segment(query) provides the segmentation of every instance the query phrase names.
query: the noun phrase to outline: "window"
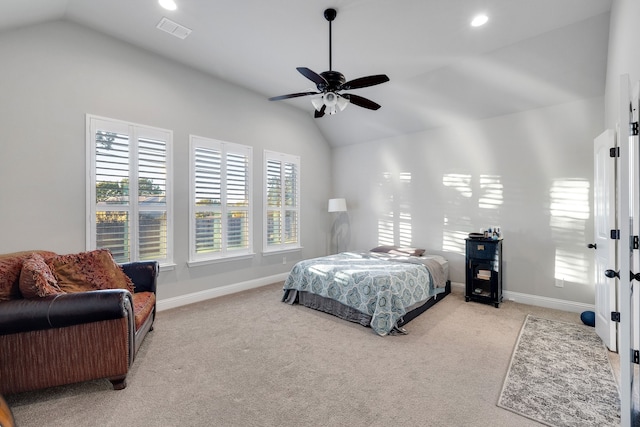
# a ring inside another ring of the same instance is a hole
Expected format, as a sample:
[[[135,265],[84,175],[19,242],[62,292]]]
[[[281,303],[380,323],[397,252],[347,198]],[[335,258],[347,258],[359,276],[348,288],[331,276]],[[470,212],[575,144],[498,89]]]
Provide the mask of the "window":
[[[265,199],[264,203],[265,213],[265,225],[264,252],[295,249],[300,247],[299,231],[300,227],[300,209],[299,205],[300,183],[300,162],[299,157],[273,152],[265,151]]]
[[[144,260],[156,260],[163,264],[172,263],[172,219],[171,164],[172,131],[143,126],[110,119],[87,115],[87,139],[88,187],[87,208],[89,221],[87,225],[87,245],[89,249],[108,248],[117,262],[126,262]]]
[[[195,136],[190,136],[191,164],[190,258],[190,262],[203,261],[252,254],[251,187],[250,173],[252,158],[252,147]]]

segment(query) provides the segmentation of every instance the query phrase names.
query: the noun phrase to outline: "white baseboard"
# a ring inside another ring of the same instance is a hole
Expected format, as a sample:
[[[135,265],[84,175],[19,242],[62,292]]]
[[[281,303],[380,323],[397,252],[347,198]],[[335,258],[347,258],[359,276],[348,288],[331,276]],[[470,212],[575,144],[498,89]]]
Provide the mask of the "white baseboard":
[[[512,301],[520,303],[554,309],[571,312],[580,313],[587,311],[595,311],[595,307],[594,305],[570,301],[546,297],[532,295],[508,291],[503,291],[503,300],[508,301]]]
[[[451,285],[452,289],[455,288],[459,289],[460,290],[464,293],[465,289],[465,284],[463,283],[457,282],[453,282],[452,280]]]
[[[578,313],[581,313],[585,311],[595,311],[594,305],[552,298],[533,295],[509,291],[503,291],[503,301],[511,301],[524,304],[559,310]],[[452,287],[459,288],[464,292],[465,284],[457,282],[452,282]]]
[[[170,298],[158,300],[156,306],[157,311],[161,311],[203,301],[214,298],[239,292],[264,286],[285,280],[288,276],[288,272],[280,274],[238,283],[219,287]]]
[[[157,310],[161,311],[203,301],[210,299],[268,285],[276,282],[283,281],[287,278],[288,273],[282,273],[280,274],[266,277],[224,286],[193,293],[160,300],[157,303]],[[509,301],[536,306],[571,312],[581,313],[585,311],[595,311],[594,305],[593,305],[515,292],[509,291],[503,291],[503,301]],[[451,282],[452,288],[457,288],[464,292],[465,284],[457,282]]]

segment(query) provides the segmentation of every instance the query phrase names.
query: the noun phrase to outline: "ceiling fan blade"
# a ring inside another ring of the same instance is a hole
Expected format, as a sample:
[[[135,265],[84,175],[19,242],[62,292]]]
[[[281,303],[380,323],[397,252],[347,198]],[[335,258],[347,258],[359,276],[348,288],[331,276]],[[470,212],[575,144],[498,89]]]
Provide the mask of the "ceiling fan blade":
[[[361,107],[373,110],[377,110],[382,106],[366,98],[357,95],[349,94],[341,94],[341,96],[348,100],[353,104]]]
[[[297,67],[296,69],[304,76],[313,82],[317,85],[328,86],[328,83],[326,79],[308,68],[304,67]]]
[[[319,118],[324,116],[325,115],[326,105],[323,105],[320,110],[315,110],[314,113],[314,118]]]
[[[384,83],[389,81],[388,75],[383,74],[374,75],[363,77],[348,81],[341,86],[341,90],[346,90],[362,88]]]
[[[274,101],[292,98],[300,97],[310,95],[316,95],[319,93],[317,92],[303,92],[301,93],[296,93],[278,96],[272,97],[267,100],[272,101]]]

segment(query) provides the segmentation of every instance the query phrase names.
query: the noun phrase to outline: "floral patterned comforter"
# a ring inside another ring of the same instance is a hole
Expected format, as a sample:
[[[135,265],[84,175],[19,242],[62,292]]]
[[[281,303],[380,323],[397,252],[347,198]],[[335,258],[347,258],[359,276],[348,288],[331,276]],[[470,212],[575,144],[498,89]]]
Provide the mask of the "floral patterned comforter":
[[[398,257],[382,256],[372,253],[354,253],[346,252],[330,256],[301,261],[294,266],[284,284],[284,290],[294,289],[300,291],[309,292],[337,301],[372,317],[371,326],[376,333],[383,336],[388,334],[396,325],[399,319],[406,313],[408,308],[428,299],[436,294],[444,292],[444,288],[435,286],[434,276],[442,276],[442,271],[429,271],[442,267],[435,261],[430,263],[415,257]]]

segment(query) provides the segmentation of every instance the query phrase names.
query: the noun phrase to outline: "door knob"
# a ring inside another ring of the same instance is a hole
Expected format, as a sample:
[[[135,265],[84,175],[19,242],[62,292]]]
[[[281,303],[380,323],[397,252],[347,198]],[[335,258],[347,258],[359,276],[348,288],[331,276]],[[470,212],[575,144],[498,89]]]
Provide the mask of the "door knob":
[[[597,244],[593,243],[594,244],[588,244],[587,248],[588,246],[588,248],[597,249]]]

